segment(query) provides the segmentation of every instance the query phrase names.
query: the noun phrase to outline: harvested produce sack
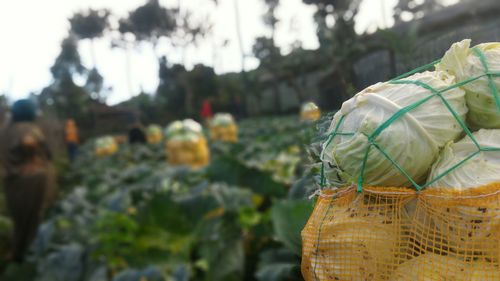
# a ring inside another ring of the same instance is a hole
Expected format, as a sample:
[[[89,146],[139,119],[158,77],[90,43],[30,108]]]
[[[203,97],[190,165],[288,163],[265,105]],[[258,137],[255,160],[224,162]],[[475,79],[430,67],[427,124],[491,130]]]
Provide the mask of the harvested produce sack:
[[[321,111],[317,105],[315,103],[311,102],[306,102],[308,103],[303,104],[301,108],[300,115],[300,119],[304,121],[316,121],[320,119],[321,115]]]
[[[112,155],[117,152],[118,148],[118,145],[113,137],[107,136],[108,137],[104,137],[98,138],[95,142],[95,151],[96,155],[101,157],[103,156],[107,156]]]
[[[210,136],[212,140],[228,142],[238,142],[238,130],[237,125],[232,115],[228,113],[217,113],[211,121],[210,119],[209,128],[210,132]]]
[[[175,121],[168,126],[165,132],[167,141],[166,144],[166,150],[168,162],[172,165],[187,165],[195,168],[199,168],[208,165],[210,159],[208,146],[205,138],[203,134],[201,125],[195,121],[190,119],[187,119],[183,121]]]
[[[500,218],[500,183],[471,189],[466,193],[451,189],[427,189],[419,193],[409,188],[388,188],[366,187],[358,193],[355,186],[338,191],[326,190],[320,194],[313,212],[302,232],[302,272],[305,280],[342,280],[357,281],[366,280],[415,281],[468,280],[497,281],[500,276],[499,262]],[[483,211],[472,215],[465,219],[453,209],[471,206]],[[476,229],[484,229],[487,224],[490,228],[490,235],[482,239],[474,239]],[[416,203],[416,210],[411,217],[404,207],[415,199]],[[440,218],[440,227],[436,227],[434,222],[435,218]]]
[[[487,48],[473,47],[471,53],[481,61],[483,72],[459,76],[449,69],[442,69],[447,59],[459,59],[458,55],[450,56],[455,44],[441,62],[437,61],[387,82],[370,86],[343,104],[342,108],[333,118],[321,155],[321,191],[315,208],[302,233],[303,243],[302,272],[306,280],[426,280],[500,280],[500,130],[491,129],[473,130],[479,127],[492,127],[473,121],[466,121],[470,92],[481,87],[468,87],[469,83],[486,78],[492,103],[498,96],[493,81],[498,74],[489,71]],[[465,70],[456,66],[456,71],[469,71],[474,67],[464,66]],[[500,118],[490,114],[485,120]],[[437,71],[425,71],[435,66]]]
[[[149,125],[146,130],[146,134],[148,142],[148,143],[155,144],[159,143],[162,141],[163,137],[162,128],[158,125]]]

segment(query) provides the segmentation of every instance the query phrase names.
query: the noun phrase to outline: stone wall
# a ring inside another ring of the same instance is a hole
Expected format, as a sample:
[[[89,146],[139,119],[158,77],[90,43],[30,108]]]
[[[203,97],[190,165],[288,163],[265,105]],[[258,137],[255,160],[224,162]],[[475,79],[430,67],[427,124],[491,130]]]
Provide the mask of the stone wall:
[[[500,41],[500,0],[481,0],[479,1],[465,1],[429,15],[420,20],[394,27],[393,30],[396,34],[400,34],[400,40],[404,40],[412,25],[416,25],[418,36],[414,48],[414,52],[407,54],[411,59],[404,59],[402,55],[396,53],[391,63],[389,50],[377,50],[367,54],[357,61],[354,66],[358,79],[358,88],[363,88],[376,82],[389,80],[392,76],[401,74],[421,65],[427,64],[440,58],[452,43],[468,38],[472,39],[472,44],[494,41]],[[391,74],[391,66],[396,71]]]
[[[362,37],[371,50],[356,61],[353,66],[356,77],[356,89],[360,90],[375,83],[388,80],[422,65],[432,62],[440,58],[452,43],[468,38],[472,39],[473,44],[500,40],[500,0],[463,0],[457,4],[427,15],[424,18],[396,26],[387,31],[400,40],[399,44],[406,44],[407,53],[392,52],[390,48],[382,47],[386,41],[380,33]],[[311,100],[320,103],[326,99],[337,99],[344,100],[347,95],[342,90],[329,87],[322,87],[320,83],[333,82],[335,75],[335,69],[323,63],[319,63],[316,68],[312,68],[304,75],[294,78],[303,85],[306,100]],[[263,114],[276,112],[274,100],[275,91],[270,83],[260,94],[260,101],[254,96],[249,96],[247,102],[247,109],[250,114]],[[282,78],[279,88],[282,103],[281,107],[283,112],[291,112],[298,110],[300,102],[294,90]],[[314,55],[316,58],[321,56],[317,50]],[[336,108],[341,105],[337,102]]]

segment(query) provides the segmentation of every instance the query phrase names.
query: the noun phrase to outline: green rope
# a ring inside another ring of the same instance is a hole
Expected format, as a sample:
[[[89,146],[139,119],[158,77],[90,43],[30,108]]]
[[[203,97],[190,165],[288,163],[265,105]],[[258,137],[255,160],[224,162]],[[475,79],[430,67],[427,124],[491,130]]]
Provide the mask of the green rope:
[[[425,65],[421,66],[410,71],[390,80],[390,82],[397,80],[399,80],[407,77],[422,71],[425,70],[427,70],[434,66],[441,61],[440,58],[439,60],[435,60],[435,61]]]
[[[379,144],[374,144],[375,147],[390,161],[392,165],[396,167],[400,172],[401,173],[413,184],[418,191],[422,189],[422,187],[412,179],[412,177],[407,173],[405,169],[404,169],[388,155],[388,153],[379,146],[377,145]]]
[[[500,99],[499,97],[497,88],[495,83],[494,82],[491,74],[487,74],[488,80],[488,84],[495,101],[498,110],[500,111]],[[484,54],[479,48],[476,47],[472,48],[472,49],[474,53],[480,60],[486,73],[489,73],[489,67],[486,58]]]
[[[426,185],[423,186],[426,187],[432,184],[443,177],[447,175],[451,172],[464,164],[470,159],[474,157],[480,153],[480,151],[477,151],[462,160],[458,163],[448,169],[426,184]]]
[[[479,57],[484,69],[484,73],[467,79],[439,90],[421,81],[415,80],[403,80],[412,75],[428,69],[436,65],[440,60],[424,65],[401,75],[389,81],[392,84],[413,84],[429,91],[430,95],[420,100],[402,108],[381,124],[369,135],[364,134],[367,138],[369,144],[365,152],[361,166],[360,174],[357,181],[357,190],[361,193],[364,183],[364,176],[370,151],[374,147],[403,175],[407,178],[412,185],[419,191],[428,186],[434,183],[482,152],[491,151],[500,151],[500,148],[492,147],[482,147],[459,115],[442,94],[460,87],[487,76],[489,87],[494,98],[498,109],[500,112],[500,97],[496,86],[492,77],[500,77],[500,72],[490,72],[486,58],[482,52],[476,48],[472,48],[474,54]],[[465,133],[477,148],[476,151],[458,163],[448,169],[424,185],[419,185],[409,174],[406,170],[402,167],[376,142],[376,138],[386,129],[400,118],[414,109],[424,104],[436,96],[440,99],[455,119]],[[325,147],[328,147],[336,136],[353,136],[357,133],[349,132],[339,132],[340,127],[344,120],[345,116],[343,114],[334,129],[329,135]],[[326,185],[326,180],[324,163],[322,163],[321,172],[321,186],[323,189]]]
[[[336,125],[333,131],[329,134],[325,147],[329,146],[333,140],[334,137],[338,134],[337,132],[342,124],[345,117],[343,114],[340,119]]]
[[[360,174],[358,180],[357,187],[357,191],[360,192],[362,191],[364,180],[364,171],[365,171],[369,153],[372,145],[371,143],[366,150],[365,153],[361,168]]]

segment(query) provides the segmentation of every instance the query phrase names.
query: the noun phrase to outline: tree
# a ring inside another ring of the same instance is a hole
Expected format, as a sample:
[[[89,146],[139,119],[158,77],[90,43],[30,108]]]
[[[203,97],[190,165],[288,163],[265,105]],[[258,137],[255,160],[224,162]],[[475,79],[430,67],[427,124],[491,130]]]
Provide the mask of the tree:
[[[165,56],[160,59],[159,72],[159,85],[156,92],[156,100],[159,106],[166,109],[172,115],[181,118],[186,117],[186,90],[184,86],[184,82],[187,72],[183,65],[175,64],[170,67]]]
[[[343,55],[347,52],[354,52],[359,47],[351,43],[357,42],[358,37],[354,29],[356,16],[359,11],[359,7],[362,1],[358,0],[303,0],[304,3],[317,6],[317,11],[315,15],[315,19],[317,26],[317,30],[318,38],[322,47],[327,49],[332,52],[331,54],[335,56]],[[333,26],[328,25],[328,18],[333,19]]]
[[[97,68],[97,61],[94,43],[95,39],[103,36],[105,32],[109,27],[109,20],[110,12],[107,10],[97,10],[89,9],[89,10],[76,13],[69,19],[71,27],[71,32],[77,39],[84,40],[90,40],[90,52],[93,66],[89,73],[85,88],[92,94],[94,98],[102,100],[104,98],[102,95],[102,91],[104,83],[102,75],[99,72]]]
[[[412,66],[412,60],[414,57],[417,50],[418,26],[413,24],[403,33],[399,33],[389,29],[379,31],[380,36],[383,38],[382,44],[389,52],[390,65],[391,75],[393,77],[397,75],[396,64],[396,56],[398,56],[400,62],[401,62],[407,67]]]
[[[94,68],[89,71],[87,75],[87,79],[84,88],[91,94],[92,98],[103,102],[105,101],[106,96],[103,90],[104,90],[104,79],[101,74],[100,74],[96,68]]]
[[[197,64],[189,73],[189,82],[192,87],[193,92],[194,96],[193,95],[191,102],[188,98],[187,102],[190,102],[192,107],[193,106],[196,108],[200,108],[204,100],[209,99],[213,99],[216,95],[218,91],[218,87],[215,72],[213,68],[202,64]]]
[[[281,112],[281,98],[279,88],[279,79],[278,74],[280,71],[278,65],[281,58],[280,48],[276,46],[275,40],[276,28],[279,21],[276,16],[276,10],[280,2],[279,0],[263,0],[267,6],[267,9],[263,17],[264,24],[270,29],[271,33],[270,37],[257,37],[252,49],[254,56],[260,61],[260,66],[266,70],[266,74],[269,75],[274,95],[274,106],[277,112]]]
[[[123,34],[129,33],[134,35],[137,41],[144,41],[151,42],[155,56],[156,54],[156,48],[161,38],[171,35],[176,28],[176,25],[174,11],[166,8],[160,5],[159,0],[150,0],[145,4],[137,8],[129,13],[128,17],[120,20],[119,23],[119,31]]]
[[[240,52],[241,60],[240,83],[244,86],[244,91],[246,95],[244,99],[242,99],[242,104],[246,105],[247,101],[248,94],[252,92],[255,87],[250,81],[249,77],[246,70],[246,61],[247,55],[244,49],[242,29],[241,26],[241,19],[239,5],[239,0],[233,0],[234,13],[236,26],[237,40]]]
[[[280,70],[278,65],[281,58],[280,49],[276,46],[271,38],[263,37],[257,37],[252,49],[255,57],[259,60],[261,66],[265,71],[265,75],[260,78],[265,80],[269,80],[264,77],[267,76],[271,78],[270,80],[274,95],[274,107],[277,112],[281,112],[281,99],[278,82],[279,80],[278,74]]]
[[[331,58],[336,73],[332,73],[332,77],[336,77],[336,83],[340,83],[334,87],[340,89],[344,99],[349,97],[352,93],[353,86],[356,85],[356,76],[352,66],[357,57],[362,54],[365,47],[360,41],[358,36],[355,31],[355,18],[362,0],[304,0],[302,1],[307,4],[316,5],[318,9],[315,15],[315,20],[317,24],[317,32],[323,54]],[[328,18],[333,19],[333,27],[328,24]]]
[[[420,0],[422,1],[414,0],[399,0],[397,4],[394,9],[394,19],[396,24],[404,21],[404,17],[406,16],[409,18],[406,20],[410,20],[423,17],[426,14],[440,9],[444,7],[443,0]]]
[[[3,127],[6,117],[8,109],[8,104],[6,96],[6,94],[0,94],[0,129]]]
[[[56,59],[54,64],[50,69],[53,77],[53,81],[48,87],[44,88],[38,97],[38,101],[42,109],[46,111],[50,111],[60,118],[75,118],[79,124],[88,122],[88,113],[92,100],[88,91],[83,87],[78,85],[73,81],[76,76],[82,77],[87,73],[81,62],[77,47],[77,41],[73,36],[69,36],[62,41],[60,53]]]
[[[133,95],[132,84],[132,78],[130,72],[131,67],[130,62],[130,48],[132,43],[147,42],[151,44],[152,50],[155,57],[159,62],[160,58],[157,52],[157,47],[161,38],[169,36],[174,32],[176,28],[175,11],[164,7],[160,5],[159,0],[148,0],[145,4],[129,12],[128,16],[119,20],[119,26],[118,30],[121,36],[114,44],[125,49],[127,66],[126,68],[129,91],[131,96]]]
[[[105,31],[109,28],[109,20],[108,20],[110,13],[108,10],[96,10],[90,9],[84,12],[79,12],[75,14],[69,19],[71,27],[71,32],[79,39],[86,39],[90,40],[91,44],[91,56],[94,68],[96,68],[96,58],[94,46],[94,40],[103,36]]]
[[[182,54],[182,64],[186,64],[186,52],[189,45],[193,45],[196,47],[200,41],[206,37],[212,30],[212,26],[207,18],[203,18],[198,21],[194,18],[193,13],[189,11],[177,12],[177,26],[174,32],[169,36],[173,46],[179,48]]]
[[[214,105],[214,110],[221,112],[229,112],[233,114],[236,118],[241,118],[246,116],[246,111],[245,104],[243,104],[243,99],[247,93],[244,90],[243,86],[244,86],[241,82],[241,77],[239,73],[227,73],[216,77],[217,79],[218,92],[217,101]]]
[[[267,10],[263,17],[263,20],[266,26],[268,26],[271,30],[271,38],[273,42],[275,41],[276,27],[279,21],[276,16],[276,10],[279,5],[280,1],[281,0],[264,0],[267,6]]]
[[[186,71],[183,65],[175,64],[170,66],[165,57],[160,58],[159,74],[160,82],[156,92],[156,100],[159,106],[168,110],[173,115],[180,118],[185,117],[192,117],[195,113],[195,108],[200,108],[204,99],[212,99],[218,94],[218,87],[217,76],[212,68],[201,64],[196,64],[191,71]]]
[[[83,74],[86,70],[82,63],[78,50],[77,41],[75,37],[70,35],[62,41],[61,46],[61,50],[54,63],[50,70],[54,79],[57,80],[61,80],[67,78],[73,78],[73,75],[79,74]]]

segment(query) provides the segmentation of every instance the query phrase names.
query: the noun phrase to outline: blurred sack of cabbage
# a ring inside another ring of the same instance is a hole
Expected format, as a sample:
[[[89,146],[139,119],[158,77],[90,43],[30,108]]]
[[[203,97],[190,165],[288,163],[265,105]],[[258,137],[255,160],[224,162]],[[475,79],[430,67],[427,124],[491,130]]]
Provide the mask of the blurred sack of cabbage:
[[[235,124],[235,122],[233,116],[229,113],[216,113],[213,119],[210,120],[210,125],[213,126],[228,126],[234,124]]]
[[[321,111],[317,105],[313,102],[307,102],[302,105],[300,113],[300,119],[304,121],[315,121],[320,119],[321,115]]]
[[[97,139],[95,142],[95,152],[97,156],[106,156],[114,154],[118,149],[118,146],[114,138],[110,136],[105,136],[107,137],[102,137]]]
[[[237,142],[238,138],[238,129],[235,121],[232,115],[228,113],[216,113],[213,119],[210,120],[209,125],[210,132],[210,136],[212,140],[218,140],[228,142]]]
[[[330,185],[346,185],[358,183],[361,173],[364,160],[366,159],[363,176],[365,185],[390,186],[412,186],[409,177],[419,184],[425,182],[432,164],[437,157],[440,149],[447,143],[459,137],[463,129],[440,98],[424,87],[409,83],[396,83],[386,82],[373,85],[365,89],[343,104],[340,110],[335,115],[328,131],[330,138],[324,142],[321,157],[326,166],[325,173]],[[427,72],[413,74],[403,80],[409,81],[420,81],[436,89],[443,89],[455,84],[455,77],[443,71]],[[454,88],[442,93],[443,97],[464,121],[467,111],[465,100],[465,92],[459,88]],[[425,100],[425,102],[406,112],[399,119],[392,118],[406,107]],[[396,165],[405,171],[407,176],[400,172]],[[384,124],[388,125],[382,130],[377,129]],[[370,136],[376,145],[372,146]],[[332,138],[335,129],[337,134]],[[394,162],[389,160],[388,155]]]
[[[470,49],[471,40],[467,39],[460,42],[454,43],[444,56],[436,67],[437,70],[446,71],[455,76],[458,82],[469,80],[482,75],[486,73],[486,65],[490,72],[500,72],[500,42],[482,43]],[[495,99],[492,88],[500,89],[500,76],[492,76],[491,83],[486,75],[460,86],[466,91],[466,99],[469,110],[468,121],[472,128],[500,128],[500,100],[498,94]],[[479,54],[482,54],[483,60]]]
[[[152,124],[147,127],[146,132],[148,143],[156,144],[161,142],[163,137],[162,130],[162,128],[158,125]]]
[[[184,141],[195,141],[200,138],[204,137],[202,127],[199,123],[191,119],[186,119],[182,121],[174,121],[168,125],[165,131],[165,136],[167,140]]]
[[[165,129],[165,135],[167,139],[166,146],[166,151],[168,162],[172,165],[187,165],[195,168],[199,168],[208,165],[210,159],[210,155],[207,143],[203,134],[202,125],[191,119],[187,119],[182,121],[174,121]]]

